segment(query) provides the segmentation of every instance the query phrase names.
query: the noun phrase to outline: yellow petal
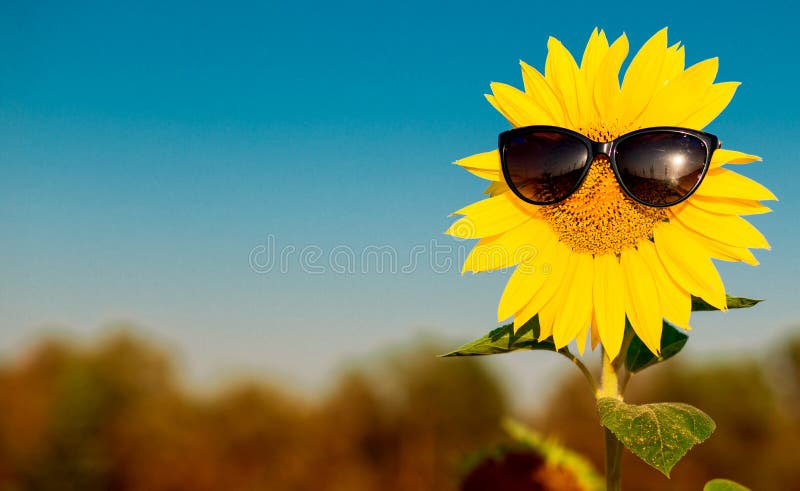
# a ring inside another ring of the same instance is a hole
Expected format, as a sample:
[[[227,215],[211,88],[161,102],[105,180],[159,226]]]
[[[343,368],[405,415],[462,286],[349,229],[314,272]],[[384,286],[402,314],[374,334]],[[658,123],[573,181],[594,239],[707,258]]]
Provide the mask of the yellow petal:
[[[749,249],[733,246],[710,240],[704,240],[699,243],[706,249],[709,256],[715,258],[731,262],[743,262],[752,266],[757,266],[759,262]]]
[[[663,84],[661,74],[667,52],[667,30],[664,28],[651,37],[642,47],[634,57],[624,76],[622,84],[622,106],[621,121],[636,127],[640,115],[650,101],[653,95]]]
[[[556,292],[562,287],[562,283],[567,271],[568,262],[572,252],[562,242],[556,242],[552,251],[542,251],[540,256],[541,272],[542,278],[538,279],[538,284],[533,283],[533,287],[526,291],[516,292],[507,285],[498,309],[498,319],[505,319],[514,308],[511,306],[521,305],[515,313],[515,319],[529,319],[538,313],[546,305],[550,302]],[[507,295],[516,297],[506,299]],[[527,298],[527,303],[518,303],[524,302]]]
[[[715,241],[734,246],[750,248],[762,248],[769,249],[769,244],[761,233],[747,221],[738,216],[725,215],[710,213],[687,203],[683,203],[670,208],[668,214],[696,234],[707,237]]]
[[[564,114],[564,108],[558,97],[542,75],[534,68],[524,62],[520,61],[522,72],[524,87],[527,95],[533,99],[539,107],[543,109],[549,116],[553,122],[551,124],[557,126],[567,126],[568,124],[565,119]]]
[[[663,325],[661,307],[657,288],[652,273],[637,249],[628,249],[621,254],[621,265],[626,281],[625,309],[629,320],[637,335],[652,352],[657,355],[660,353],[660,342]]]
[[[641,119],[645,116],[654,114],[649,107],[650,101],[668,82],[683,72],[684,64],[684,49],[680,46],[680,42],[667,48],[664,53],[660,71],[652,73],[652,79],[654,87],[651,93],[644,100],[644,104],[638,113],[630,112],[618,121],[618,129],[622,134],[645,126]],[[624,95],[621,99],[623,105],[629,112],[631,110]]]
[[[488,152],[480,153],[458,160],[454,164],[459,165],[475,175],[484,179],[495,181],[501,181],[503,180],[499,150],[494,150]]]
[[[560,305],[563,305],[563,299],[567,291],[567,288],[557,288],[550,301],[546,303],[540,308],[538,313],[540,325],[540,330],[539,341],[543,341],[553,335],[553,330],[561,311]]]
[[[578,349],[579,355],[583,356],[585,349],[587,335],[590,327],[590,323],[587,323],[586,325],[575,337],[577,349]]]
[[[625,325],[625,308],[624,304],[625,288],[625,282],[616,256],[612,254],[595,257],[595,274],[593,288],[593,302],[595,322],[600,339],[609,357],[613,360],[618,355],[624,335]]]
[[[486,194],[492,197],[508,192],[510,189],[507,184],[503,181],[494,181],[489,184],[489,186],[485,189],[483,194]]]
[[[509,85],[501,83],[494,82],[490,84],[494,97],[493,105],[516,127],[532,125],[550,125],[554,124],[552,117],[537,104],[533,99],[523,92]]]
[[[592,325],[590,331],[590,339],[592,350],[594,350],[600,342],[600,338],[599,333],[597,326],[597,322],[595,320],[593,315]]]
[[[720,114],[728,105],[740,84],[737,82],[725,82],[712,85],[705,94],[703,102],[698,105],[695,111],[682,121],[678,123],[678,126],[694,129],[701,130]]]
[[[750,179],[730,170],[723,168],[718,168],[714,169],[710,169],[703,181],[695,193],[697,196],[710,197],[730,198],[752,200],[777,200],[774,194],[762,185]]]
[[[459,238],[468,239],[488,237],[503,233],[519,225],[536,215],[531,208],[526,209],[512,193],[508,192],[503,194],[476,202],[454,213],[454,215],[466,215],[454,223],[445,233]]]
[[[667,51],[665,58],[664,68],[662,70],[662,74],[665,80],[671,80],[684,71],[685,63],[685,53],[684,49],[679,42],[670,47]]]
[[[759,201],[742,199],[707,197],[694,194],[687,202],[693,206],[712,213],[727,215],[748,215],[768,213],[771,209],[762,205]]]
[[[593,92],[595,107],[598,115],[608,121],[615,121],[619,113],[621,92],[619,81],[619,72],[622,64],[628,53],[629,47],[627,37],[623,34],[611,45],[604,58],[595,78],[594,86],[588,85]]]
[[[681,233],[680,229],[673,224],[665,222],[660,222],[654,228],[654,240],[659,259],[671,278],[691,294],[701,297],[713,306],[721,310],[727,310],[727,304],[724,286],[715,267],[706,253],[705,249],[689,234]]]
[[[661,307],[664,317],[674,324],[685,329],[692,329],[689,325],[691,310],[691,295],[673,281],[658,258],[655,246],[650,240],[642,240],[638,245],[638,250],[653,275],[658,290]]]
[[[597,73],[606,54],[609,48],[608,40],[604,32],[595,28],[592,33],[584,51],[580,67],[580,71],[585,80],[589,79]]]
[[[562,245],[556,240],[547,240],[540,245],[539,253],[531,263],[521,263],[510,277],[507,283],[498,306],[498,321],[502,321],[514,314],[516,320],[521,325],[535,315],[538,311],[525,311],[524,306],[533,300],[540,297],[539,293],[544,292],[541,296],[545,302],[551,298],[556,286],[552,283],[560,283],[565,271]]]
[[[702,104],[704,96],[713,82],[718,69],[718,58],[713,58],[701,62],[680,73],[673,79],[668,81],[664,87],[656,93],[647,107],[647,111],[642,116],[641,123],[642,127],[661,126],[675,126],[682,122],[695,112],[698,106]]]
[[[593,102],[592,96],[594,92],[593,87],[604,59],[609,49],[608,41],[605,34],[602,30],[598,32],[597,28],[595,28],[584,51],[579,70],[579,76],[586,95],[589,99],[581,104],[581,110],[585,124],[590,125],[594,125],[600,119],[596,110],[596,106]],[[601,115],[600,116],[606,117],[609,115]]]
[[[592,308],[593,258],[588,254],[573,254],[570,259],[567,275],[564,280],[565,292],[562,298],[563,302],[559,302],[560,311],[553,329],[553,338],[556,349],[560,349],[576,337],[578,333],[590,324]]]
[[[682,230],[681,233],[692,234],[697,240],[697,244],[705,250],[707,256],[727,261],[736,262],[744,262],[753,266],[758,265],[758,261],[749,250],[745,247],[731,245],[697,234],[695,230],[688,228],[681,222],[676,220],[672,224]]]
[[[560,41],[550,36],[548,43],[548,54],[545,66],[545,79],[559,97],[564,106],[566,119],[571,124],[568,128],[576,130],[583,126],[584,120],[582,113],[582,106],[591,103],[587,98],[583,80],[580,76],[578,67],[573,57]]]
[[[745,248],[732,246],[712,241],[702,241],[701,244],[707,248],[710,256],[732,262],[744,262],[744,263],[752,266],[756,266],[760,264],[750,250]]]
[[[662,85],[664,85],[675,78],[684,71],[684,64],[685,60],[684,49],[679,42],[667,47],[660,76],[663,81]]]
[[[502,234],[481,239],[472,250],[464,262],[462,273],[469,271],[476,273],[494,270],[513,266],[522,262],[531,263],[540,255],[540,249],[549,249],[556,238],[548,224],[538,219],[533,218]]]
[[[756,156],[737,151],[726,149],[716,149],[712,155],[710,164],[710,168],[716,168],[726,164],[745,164],[757,161],[762,161],[761,157]]]

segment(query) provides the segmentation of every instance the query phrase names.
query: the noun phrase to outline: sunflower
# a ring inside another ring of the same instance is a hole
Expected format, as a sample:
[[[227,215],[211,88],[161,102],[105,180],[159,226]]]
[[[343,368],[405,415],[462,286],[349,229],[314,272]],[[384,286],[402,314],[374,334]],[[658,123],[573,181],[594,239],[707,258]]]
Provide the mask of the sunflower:
[[[612,360],[621,349],[627,320],[647,347],[658,355],[664,318],[683,329],[690,329],[691,299],[695,295],[720,310],[726,310],[726,292],[712,259],[758,264],[750,248],[770,248],[762,234],[740,216],[770,212],[760,201],[777,199],[767,188],[723,166],[762,160],[756,156],[730,149],[715,150],[707,175],[691,198],[668,208],[647,207],[631,199],[621,189],[605,156],[595,158],[581,187],[565,201],[540,207],[520,200],[505,184],[498,150],[472,155],[455,163],[490,183],[484,199],[453,213],[463,216],[446,231],[459,238],[480,239],[465,260],[463,271],[481,272],[516,266],[499,301],[498,322],[512,317],[516,329],[538,314],[541,340],[551,336],[558,350],[576,338],[582,354],[588,334],[593,348],[600,342]],[[604,31],[593,30],[579,65],[560,41],[550,37],[544,74],[521,61],[524,92],[503,83],[492,83],[488,102],[515,127],[543,124],[568,128],[597,141],[609,141],[642,127],[675,126],[700,130],[721,113],[736,92],[737,82],[714,83],[719,63],[715,57],[684,68],[684,48],[678,44],[668,45],[666,28],[653,35],[632,59],[619,85],[619,72],[630,47],[624,33],[610,45]]]

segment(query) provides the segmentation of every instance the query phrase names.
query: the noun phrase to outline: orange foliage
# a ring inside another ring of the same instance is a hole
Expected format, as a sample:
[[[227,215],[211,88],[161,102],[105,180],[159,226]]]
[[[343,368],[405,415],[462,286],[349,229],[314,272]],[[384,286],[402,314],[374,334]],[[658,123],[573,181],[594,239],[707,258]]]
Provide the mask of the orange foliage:
[[[475,359],[454,363],[437,359],[431,346],[416,347],[414,354],[392,357],[379,380],[357,370],[344,376],[331,394],[315,403],[300,402],[280,389],[253,382],[236,384],[208,399],[188,393],[179,386],[168,358],[141,340],[122,333],[86,350],[58,341],[45,341],[17,362],[0,368],[0,489],[153,491],[284,490],[361,490],[454,489],[458,480],[458,464],[466,454],[499,439],[498,423],[505,412],[504,398],[490,374]]]
[[[234,384],[209,398],[190,393],[177,381],[170,357],[137,337],[121,333],[86,349],[58,340],[46,340],[22,357],[0,366],[0,490],[239,491],[357,491],[458,490],[466,456],[508,440],[499,431],[499,420],[508,413],[506,399],[494,375],[477,359],[439,359],[433,355],[444,350],[427,342],[342,375],[330,393],[311,402],[295,398],[284,389],[253,381]],[[764,368],[754,363],[687,368],[676,360],[632,380],[630,394],[637,401],[672,400],[689,402],[707,411],[718,423],[717,432],[676,467],[670,481],[629,455],[625,456],[625,490],[701,489],[703,481],[717,476],[735,479],[756,489],[790,489],[800,478],[797,443],[800,439],[800,342],[795,342],[784,356],[774,357],[769,369],[782,375],[780,391],[768,383]],[[537,422],[539,428],[559,436],[566,445],[589,456],[600,468],[602,438],[592,397],[578,379],[563,384]]]

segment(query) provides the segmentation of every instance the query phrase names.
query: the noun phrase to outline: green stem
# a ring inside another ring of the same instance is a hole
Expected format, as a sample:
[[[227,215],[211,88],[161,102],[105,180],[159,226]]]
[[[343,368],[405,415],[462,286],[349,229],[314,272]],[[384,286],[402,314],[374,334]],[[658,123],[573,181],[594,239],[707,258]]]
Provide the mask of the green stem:
[[[606,428],[605,431],[605,461],[606,481],[607,491],[621,491],[621,465],[622,445],[613,433]],[[621,399],[621,395],[619,392],[619,383],[616,368],[605,352],[604,350],[602,354],[603,361],[602,372],[601,387],[597,392],[598,399],[602,397],[611,397]]]
[[[613,433],[609,429],[605,428],[605,458],[606,480],[606,491],[621,491],[621,465],[622,445]]]
[[[620,398],[618,384],[618,379],[616,369],[603,349],[602,357],[603,361],[601,380],[601,386],[597,393],[597,398],[606,397]]]
[[[574,355],[568,350],[568,349],[564,348],[558,351],[558,352],[569,359],[579,368],[590,385],[594,394],[598,392],[597,384],[591,373],[583,363]]]
[[[626,369],[624,369],[619,385],[620,394],[623,395],[630,379],[631,377],[631,373]]]
[[[614,361],[615,368],[619,368],[620,366],[624,366],[625,359],[627,358],[627,352],[629,348],[630,344],[635,336],[635,333],[631,327],[626,326],[626,328],[619,354]]]

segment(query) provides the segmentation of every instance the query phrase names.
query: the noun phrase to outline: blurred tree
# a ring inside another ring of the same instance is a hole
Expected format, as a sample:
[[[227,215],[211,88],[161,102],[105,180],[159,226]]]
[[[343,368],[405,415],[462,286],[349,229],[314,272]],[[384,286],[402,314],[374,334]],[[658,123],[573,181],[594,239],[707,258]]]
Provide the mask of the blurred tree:
[[[342,376],[334,389],[321,406],[318,419],[319,451],[313,464],[321,480],[325,483],[321,488],[333,491],[391,489],[393,476],[397,473],[396,459],[399,441],[402,437],[398,432],[397,424],[384,397],[375,390],[373,382],[361,371],[351,370]]]
[[[458,485],[456,469],[465,456],[476,449],[504,438],[500,429],[500,422],[507,412],[506,398],[493,375],[486,369],[483,360],[471,358],[442,359],[435,356],[446,351],[443,347],[428,342],[408,350],[407,354],[397,357],[390,365],[397,378],[397,407],[399,411],[400,432],[402,437],[398,464],[402,470],[396,489],[440,490],[453,489]]]
[[[217,397],[209,409],[209,429],[214,443],[221,473],[221,479],[216,488],[241,490],[258,489],[307,489],[307,483],[316,478],[316,470],[310,462],[315,448],[320,443],[313,430],[314,422],[309,408],[278,390],[255,383],[236,384]]]
[[[455,465],[463,455],[489,443],[497,434],[497,423],[505,411],[504,399],[493,378],[476,360],[438,360],[434,355],[441,350],[430,345],[414,346],[390,360],[344,374],[328,397],[316,402],[299,401],[280,389],[255,382],[236,383],[211,398],[196,397],[181,390],[168,355],[122,330],[90,348],[80,348],[62,340],[44,341],[22,359],[0,366],[0,485],[1,491],[24,490],[202,491],[239,490],[301,491],[306,490],[354,491],[408,489],[455,489]]]
[[[800,336],[796,335],[785,342],[785,348],[777,351],[773,357],[771,357],[769,366],[772,370],[772,373],[781,374],[786,374],[775,383],[775,387],[779,395],[783,400],[784,405],[788,410],[787,417],[794,420],[794,424],[800,424],[800,403]]]
[[[48,415],[56,395],[56,386],[58,377],[71,354],[66,344],[58,340],[52,339],[42,342],[22,359],[11,364],[0,367],[0,416],[0,489],[17,489],[32,461],[42,458],[41,454],[44,450],[48,434]]]
[[[333,490],[440,490],[457,489],[458,466],[468,454],[501,438],[499,422],[506,412],[506,400],[495,378],[481,360],[469,359],[445,360],[435,357],[445,349],[430,340],[424,340],[376,363],[367,370],[351,370],[344,375],[335,390],[323,405],[320,417],[325,463],[319,466],[330,477],[318,489]]]

